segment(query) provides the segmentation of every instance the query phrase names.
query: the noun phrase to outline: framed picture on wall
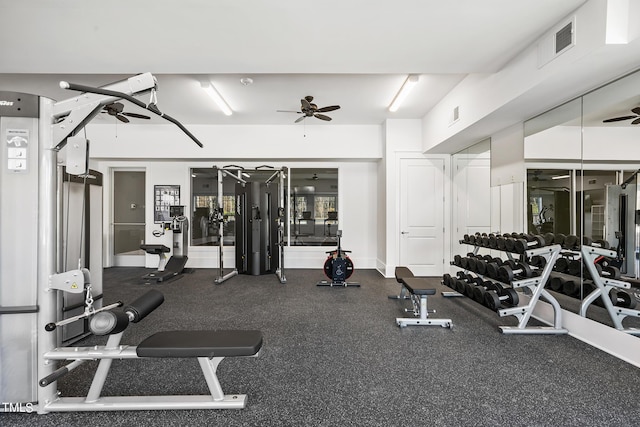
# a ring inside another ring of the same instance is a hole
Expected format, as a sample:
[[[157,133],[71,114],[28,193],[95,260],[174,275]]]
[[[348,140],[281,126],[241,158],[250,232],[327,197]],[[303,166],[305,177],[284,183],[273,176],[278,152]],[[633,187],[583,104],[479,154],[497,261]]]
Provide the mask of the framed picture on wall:
[[[169,207],[176,205],[180,205],[180,185],[154,185],[154,223],[158,223],[167,222],[171,220]]]

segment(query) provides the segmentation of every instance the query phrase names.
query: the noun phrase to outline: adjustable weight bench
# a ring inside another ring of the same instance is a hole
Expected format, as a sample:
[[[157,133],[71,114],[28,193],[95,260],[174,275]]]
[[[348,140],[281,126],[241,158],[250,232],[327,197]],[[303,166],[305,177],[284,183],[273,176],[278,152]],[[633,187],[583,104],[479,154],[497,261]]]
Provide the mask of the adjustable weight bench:
[[[427,300],[428,295],[436,295],[436,289],[429,287],[428,281],[422,278],[416,278],[408,268],[404,267],[396,267],[395,272],[396,279],[403,287],[400,296],[406,290],[412,302],[413,309],[405,309],[405,311],[410,311],[418,318],[396,318],[396,323],[401,327],[405,327],[409,325],[438,325],[444,327],[452,328],[453,324],[451,319],[433,319],[428,317]]]
[[[110,335],[106,345],[87,347],[59,347],[45,353],[44,358],[49,361],[64,360],[72,361],[39,381],[40,387],[48,387],[58,379],[88,360],[99,360],[87,397],[59,397],[43,405],[42,412],[139,410],[201,409],[240,409],[246,407],[246,394],[224,395],[216,373],[219,363],[226,357],[246,356],[257,357],[263,344],[262,332],[254,330],[194,330],[158,332],[146,338],[137,346],[120,345],[122,336],[129,323],[137,323],[165,300],[162,294],[152,290],[122,310],[101,311],[91,317],[89,323],[91,331],[96,335]],[[197,395],[170,395],[100,396],[113,359],[138,359],[142,358],[197,358],[209,390],[209,394]]]

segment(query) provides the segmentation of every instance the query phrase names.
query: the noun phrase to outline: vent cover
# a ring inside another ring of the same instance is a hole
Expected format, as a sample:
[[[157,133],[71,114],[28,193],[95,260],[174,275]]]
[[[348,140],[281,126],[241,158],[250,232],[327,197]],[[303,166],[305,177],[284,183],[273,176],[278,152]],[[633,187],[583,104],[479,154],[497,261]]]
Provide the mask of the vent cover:
[[[548,63],[575,45],[575,15],[572,18],[563,22],[555,27],[552,31],[542,38],[538,44],[538,67],[540,68]]]
[[[573,41],[573,22],[570,22],[555,34],[555,53],[557,54],[566,48],[572,45]]]

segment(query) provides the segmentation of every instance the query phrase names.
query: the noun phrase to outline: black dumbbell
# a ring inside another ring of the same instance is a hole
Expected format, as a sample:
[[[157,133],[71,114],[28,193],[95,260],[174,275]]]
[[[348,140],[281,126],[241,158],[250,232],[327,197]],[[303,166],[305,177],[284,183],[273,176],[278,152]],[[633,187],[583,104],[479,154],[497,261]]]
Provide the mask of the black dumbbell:
[[[564,238],[563,247],[567,249],[572,250],[578,249],[579,243],[578,245],[579,240],[577,236],[575,235],[568,235]]]
[[[561,246],[564,247],[564,243],[566,236],[565,234],[561,233],[555,233],[554,236],[553,243]]]
[[[559,243],[555,241],[555,235],[552,233],[545,233],[543,236],[547,245],[557,244]]]
[[[623,290],[615,289],[615,288],[611,290],[609,295],[612,302],[615,306],[632,309],[636,307],[636,299],[632,295],[627,292]]]
[[[502,292],[503,288],[501,284],[490,281],[484,281],[480,284],[479,284],[472,289],[472,296],[473,300],[481,304],[485,305],[485,295],[487,292],[492,290],[498,292]]]
[[[473,295],[473,288],[477,285],[483,282],[481,278],[472,276],[473,275],[468,275],[463,278],[457,278],[455,288],[459,293],[469,296]]]
[[[563,281],[562,286],[561,292],[566,295],[572,297],[579,297],[581,289],[581,283],[579,280],[567,278]]]
[[[581,261],[576,259],[571,259],[570,261],[569,259],[568,267],[566,271],[568,275],[569,274],[575,276],[579,276],[581,275],[582,265]]]
[[[530,277],[534,274],[531,268],[528,264],[521,262],[516,263],[516,269],[508,265],[504,265],[500,267],[498,272],[499,276],[499,280],[504,283],[508,283],[512,281],[516,275],[526,277]]]
[[[620,270],[616,267],[612,266],[603,266],[599,264],[595,264],[596,271],[598,272],[599,276],[608,278],[616,280],[618,280],[621,278],[621,274]]]
[[[495,311],[499,310],[502,304],[503,303],[509,306],[513,307],[518,305],[519,301],[518,293],[514,289],[510,288],[503,288],[500,292],[493,290],[488,290],[484,295],[484,304],[489,308]]]
[[[584,236],[583,239],[583,245],[590,246],[598,248],[609,249],[610,245],[608,241],[604,240],[594,240],[588,236]]]
[[[524,254],[525,250],[546,246],[546,243],[544,237],[540,235],[526,235],[519,239],[516,239],[514,243],[514,247],[517,253]]]
[[[570,261],[568,258],[564,257],[558,257],[555,263],[553,270],[562,273],[566,272],[568,270]]]
[[[546,266],[547,260],[544,256],[538,255],[534,255],[536,256],[531,257],[529,264],[536,267],[540,268],[544,268]]]
[[[547,282],[547,286],[552,290],[556,292],[562,292],[565,279],[563,277],[559,276],[551,276]]]

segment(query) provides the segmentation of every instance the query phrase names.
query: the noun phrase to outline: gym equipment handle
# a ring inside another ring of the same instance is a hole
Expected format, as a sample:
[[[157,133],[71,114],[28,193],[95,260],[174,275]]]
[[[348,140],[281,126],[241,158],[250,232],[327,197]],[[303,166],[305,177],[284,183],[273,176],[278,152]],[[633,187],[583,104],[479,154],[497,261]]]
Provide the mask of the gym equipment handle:
[[[158,307],[164,302],[164,298],[163,294],[155,290],[151,290],[146,293],[124,308],[124,312],[130,315],[132,323],[137,323]]]
[[[59,368],[50,374],[43,378],[38,382],[41,387],[45,387],[68,373],[86,361],[84,360],[75,360],[67,365]]]
[[[120,301],[109,305],[95,310],[83,313],[79,315],[75,316],[53,323],[49,323],[45,325],[45,330],[49,332],[54,331],[58,326],[62,326],[76,321],[82,319],[89,317],[106,310],[110,310],[117,307],[120,307],[124,304]]]

